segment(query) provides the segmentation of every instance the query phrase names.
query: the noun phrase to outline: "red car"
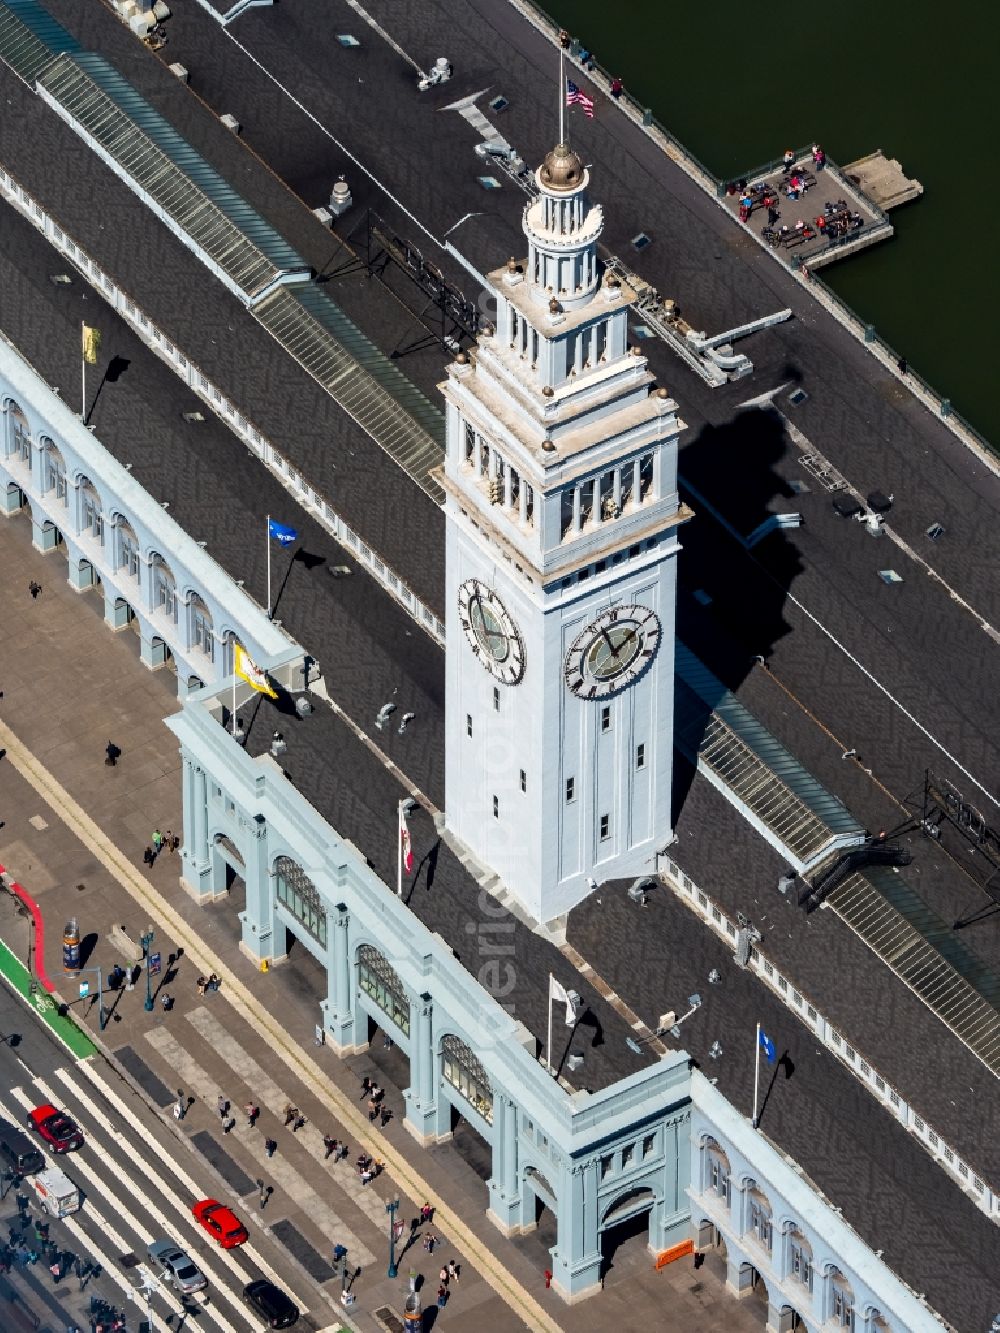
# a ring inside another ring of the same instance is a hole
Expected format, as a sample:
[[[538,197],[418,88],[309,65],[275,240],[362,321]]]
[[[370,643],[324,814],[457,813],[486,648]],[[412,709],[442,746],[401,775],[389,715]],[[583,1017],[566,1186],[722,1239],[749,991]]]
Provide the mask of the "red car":
[[[226,1206],[213,1199],[205,1199],[193,1205],[192,1212],[199,1223],[225,1250],[241,1245],[247,1241],[248,1235],[247,1229],[232,1211]]]
[[[27,1117],[28,1128],[39,1134],[54,1153],[63,1153],[79,1149],[83,1144],[85,1138],[76,1123],[69,1115],[50,1104],[44,1104],[32,1110]]]

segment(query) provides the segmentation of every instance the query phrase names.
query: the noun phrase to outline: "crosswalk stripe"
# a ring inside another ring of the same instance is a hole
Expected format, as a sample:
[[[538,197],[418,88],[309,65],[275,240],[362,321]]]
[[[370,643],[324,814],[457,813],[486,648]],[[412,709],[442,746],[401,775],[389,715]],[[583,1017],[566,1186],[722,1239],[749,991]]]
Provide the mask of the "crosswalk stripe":
[[[131,1116],[123,1101],[98,1073],[91,1060],[83,1060],[75,1067],[82,1070],[109,1104],[128,1120],[155,1149],[156,1141],[145,1127]],[[279,1276],[256,1247],[248,1241],[239,1249],[263,1275],[287,1292],[300,1310],[308,1310],[312,1303],[294,1291],[287,1279]],[[178,1180],[188,1188],[196,1199],[206,1198],[204,1188],[193,1180],[179,1163],[171,1160],[171,1165],[175,1170]]]
[[[118,1250],[118,1255],[132,1253],[133,1247],[118,1232],[93,1201],[93,1196],[88,1195],[86,1199],[86,1216]],[[116,1273],[117,1256],[108,1254],[95,1245],[88,1244],[88,1248],[99,1255],[103,1267]],[[159,1293],[175,1315],[179,1315],[183,1312],[180,1302],[161,1284]],[[77,1218],[77,1214],[62,1219],[74,1235],[79,1231],[81,1238],[85,1233]],[[30,1106],[34,1105],[20,1087],[9,1090],[15,1099]],[[84,1175],[97,1175],[81,1160],[76,1160],[74,1167],[83,1171]],[[41,1150],[47,1169],[57,1165],[48,1153]],[[16,1116],[11,1116],[8,1106],[0,1100],[0,1110],[16,1122]],[[140,1239],[144,1239],[143,1231],[133,1222],[133,1228]],[[124,1283],[129,1295],[133,1297],[135,1289]],[[166,1325],[161,1322],[161,1327],[165,1329]]]
[[[254,1089],[254,1096],[280,1118],[287,1097],[269,1077],[260,1065],[218,1020],[215,1016],[203,1007],[188,1014],[188,1021],[246,1084]],[[354,1166],[346,1160],[333,1164],[326,1160],[322,1134],[314,1126],[307,1124],[296,1137],[334,1179],[343,1191],[380,1231],[384,1229],[385,1215],[384,1200],[372,1185],[363,1185]]]
[[[103,1166],[109,1170],[159,1224],[164,1236],[185,1249],[189,1241],[182,1233],[181,1228],[171,1221],[110,1153],[103,1156]],[[187,1206],[165,1185],[161,1177],[135,1151],[124,1136],[105,1126],[105,1131],[115,1142],[116,1147],[123,1149],[140,1168],[142,1184],[151,1185],[160,1191],[160,1199],[172,1202],[194,1231],[200,1231]],[[228,1253],[222,1250],[210,1250],[207,1258],[199,1253],[198,1265],[214,1283],[213,1295],[226,1297],[239,1309],[241,1318],[246,1317],[242,1305],[236,1305],[238,1297],[227,1287],[225,1279],[214,1269],[213,1262]],[[79,1101],[85,1100],[65,1070],[57,1070],[56,1075],[71,1088]],[[229,1333],[236,1332],[215,1308],[209,1308],[209,1314]],[[52,1102],[56,1101],[55,1095],[40,1076],[32,1080]],[[230,1267],[244,1286],[249,1279],[234,1263]],[[251,1327],[260,1330],[260,1324],[251,1323]],[[86,1126],[88,1135],[94,1133],[90,1126]]]
[[[279,1156],[267,1160],[267,1171],[270,1178],[284,1189],[287,1193],[334,1242],[346,1243],[348,1237],[354,1243],[348,1247],[356,1261],[364,1266],[374,1261],[375,1256],[358,1240],[339,1216],[327,1205],[293,1166]],[[221,1095],[225,1095],[213,1079],[166,1028],[157,1028],[146,1034],[147,1040],[189,1086],[210,1105]],[[256,1159],[263,1159],[263,1138],[259,1132],[239,1124],[229,1133],[250,1151]],[[262,1104],[267,1104],[271,1094],[258,1096]],[[253,1083],[255,1098],[260,1094],[259,1084]]]

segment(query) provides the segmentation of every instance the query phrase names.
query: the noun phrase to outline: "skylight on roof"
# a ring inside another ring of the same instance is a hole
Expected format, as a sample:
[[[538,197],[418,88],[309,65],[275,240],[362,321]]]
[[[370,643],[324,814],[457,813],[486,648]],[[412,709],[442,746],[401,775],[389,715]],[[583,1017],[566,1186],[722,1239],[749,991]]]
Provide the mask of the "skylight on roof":
[[[498,190],[502,187],[498,179],[492,176],[481,176],[477,178],[481,186],[487,190]]]
[[[900,583],[904,580],[894,569],[887,569],[878,571],[880,578],[888,585]]]
[[[340,45],[347,48],[354,48],[360,46],[360,42],[353,35],[347,34],[338,34],[337,40]]]

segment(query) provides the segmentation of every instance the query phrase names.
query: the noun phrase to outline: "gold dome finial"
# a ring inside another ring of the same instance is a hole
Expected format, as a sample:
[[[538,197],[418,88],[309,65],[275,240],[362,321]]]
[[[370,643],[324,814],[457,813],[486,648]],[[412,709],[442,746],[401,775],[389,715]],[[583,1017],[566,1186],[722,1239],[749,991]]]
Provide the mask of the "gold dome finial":
[[[542,184],[552,191],[575,191],[583,182],[584,166],[578,155],[566,144],[559,144],[547,154],[540,168],[539,173]]]

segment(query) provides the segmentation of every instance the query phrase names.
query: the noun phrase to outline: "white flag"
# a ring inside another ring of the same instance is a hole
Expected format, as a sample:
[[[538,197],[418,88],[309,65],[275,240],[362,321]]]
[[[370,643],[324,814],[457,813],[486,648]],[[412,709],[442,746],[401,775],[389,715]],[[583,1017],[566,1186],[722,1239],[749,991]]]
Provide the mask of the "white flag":
[[[405,814],[401,808],[399,812],[399,833],[401,841],[402,861],[403,867],[408,875],[412,873],[414,861],[411,838],[407,823]]]
[[[550,973],[549,994],[550,1006],[553,1001],[565,1004],[565,1022],[566,1026],[572,1026],[576,1023],[577,1017],[576,1000]]]

